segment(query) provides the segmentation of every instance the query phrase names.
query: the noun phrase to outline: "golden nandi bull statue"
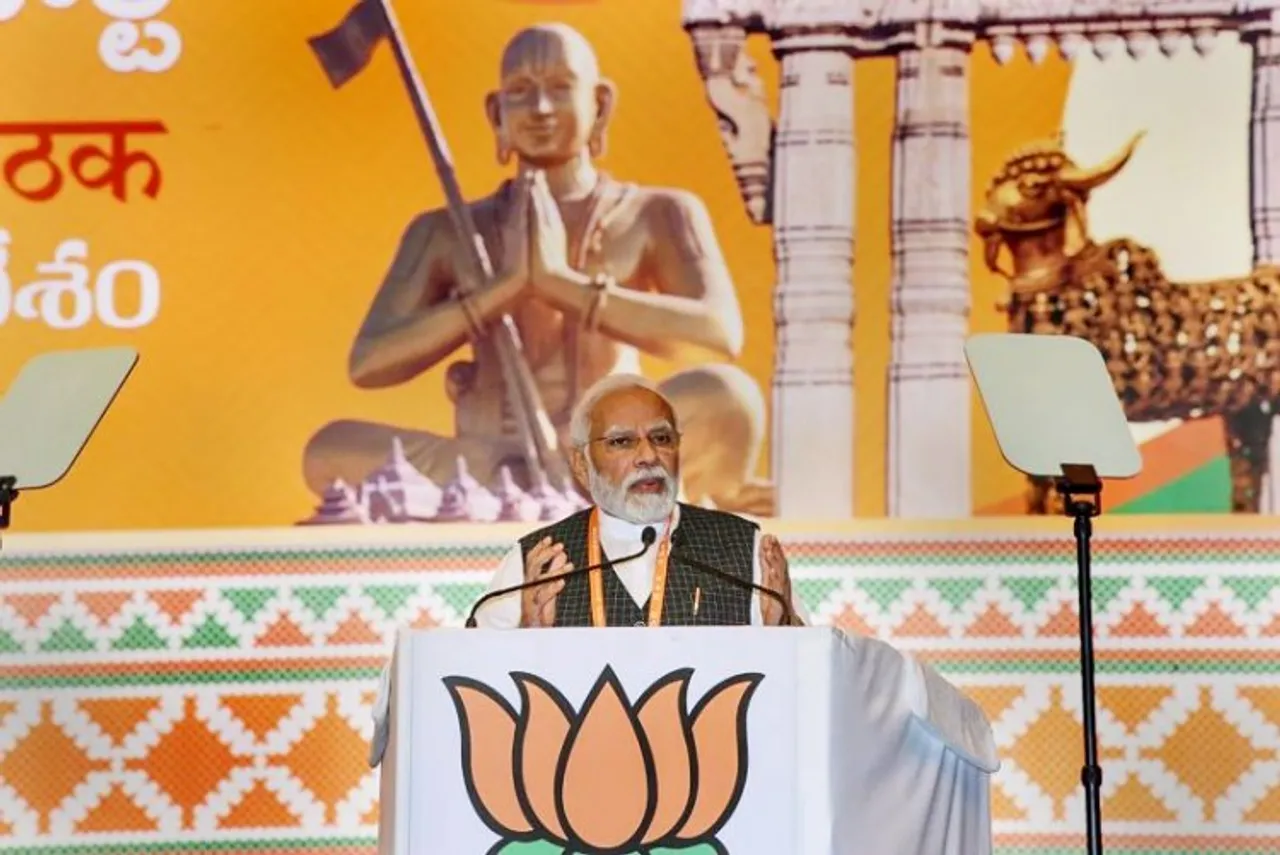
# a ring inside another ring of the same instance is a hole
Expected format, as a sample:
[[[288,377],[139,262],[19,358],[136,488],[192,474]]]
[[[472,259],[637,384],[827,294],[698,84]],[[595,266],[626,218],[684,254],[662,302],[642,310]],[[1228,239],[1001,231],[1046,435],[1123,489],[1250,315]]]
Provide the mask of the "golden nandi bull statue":
[[[1091,341],[1101,350],[1130,422],[1221,417],[1225,427],[1230,466],[1232,511],[1257,513],[1274,413],[1280,411],[1280,269],[1260,266],[1246,277],[1189,283],[1168,282],[1153,251],[1125,237],[1094,243],[1087,229],[1086,208],[1090,193],[1112,179],[1129,161],[1141,137],[1139,133],[1109,160],[1090,168],[1080,167],[1065,154],[1059,141],[1029,145],[1012,155],[988,185],[985,207],[975,217],[975,229],[984,242],[985,264],[1006,278],[1010,288],[1006,308],[1010,332],[1076,335]],[[1050,483],[1032,478],[1028,498],[1028,513],[1042,514],[1059,509]],[[1002,267],[1002,250],[1012,267]]]

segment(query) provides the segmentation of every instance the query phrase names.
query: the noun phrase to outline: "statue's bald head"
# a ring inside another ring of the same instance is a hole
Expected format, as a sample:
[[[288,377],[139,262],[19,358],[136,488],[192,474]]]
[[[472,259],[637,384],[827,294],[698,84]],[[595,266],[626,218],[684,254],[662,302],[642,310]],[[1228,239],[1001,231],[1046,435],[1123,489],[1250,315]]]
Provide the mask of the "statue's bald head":
[[[509,40],[502,54],[500,74],[503,79],[530,69],[540,71],[550,68],[569,68],[585,85],[594,85],[600,77],[598,61],[593,47],[578,30],[564,23],[544,23],[521,29]]]
[[[602,77],[594,49],[579,31],[563,23],[545,23],[521,29],[509,40],[502,54],[500,88],[489,95],[485,105],[491,123],[497,135],[500,161],[516,153],[524,163],[545,169],[566,163],[586,153],[597,157],[603,152],[606,128],[612,111],[615,87]]]

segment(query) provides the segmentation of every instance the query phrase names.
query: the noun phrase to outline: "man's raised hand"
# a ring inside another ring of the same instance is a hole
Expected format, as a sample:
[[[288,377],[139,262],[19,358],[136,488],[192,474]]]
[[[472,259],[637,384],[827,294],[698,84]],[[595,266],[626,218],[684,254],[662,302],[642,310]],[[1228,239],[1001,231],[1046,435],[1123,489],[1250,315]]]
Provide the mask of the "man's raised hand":
[[[548,627],[554,625],[556,613],[556,598],[566,585],[564,579],[529,588],[522,592],[522,606],[521,627]],[[524,576],[526,583],[568,572],[574,569],[561,543],[553,542],[549,537],[544,537],[526,555]]]

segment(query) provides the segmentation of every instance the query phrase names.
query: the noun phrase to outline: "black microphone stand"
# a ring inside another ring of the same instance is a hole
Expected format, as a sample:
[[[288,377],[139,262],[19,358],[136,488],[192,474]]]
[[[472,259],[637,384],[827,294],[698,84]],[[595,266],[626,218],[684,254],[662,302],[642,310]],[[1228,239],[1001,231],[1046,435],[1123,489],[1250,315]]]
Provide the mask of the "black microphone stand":
[[[539,576],[531,580],[526,580],[518,584],[486,592],[472,605],[465,623],[465,628],[471,629],[478,626],[477,617],[480,607],[493,599],[588,573],[595,572],[634,560],[645,554],[652,546],[656,539],[656,530],[651,526],[647,526],[642,533],[642,548],[633,554],[614,559],[606,558],[598,564],[546,576]],[[544,571],[550,564],[550,560],[543,564]]]
[[[795,614],[792,605],[783,595],[767,587],[739,577],[687,555],[680,551],[673,545],[672,554],[682,562],[697,570],[726,581],[734,586],[769,597],[779,604],[783,611],[786,626],[802,626]]]
[[[1094,680],[1095,668],[1093,644],[1091,577],[1091,553],[1092,519],[1101,513],[1102,483],[1092,465],[1062,464],[1062,478],[1057,481],[1056,488],[1063,501],[1065,514],[1073,518],[1076,547],[1083,718],[1084,728],[1084,764],[1081,774],[1086,800],[1086,829],[1087,851],[1089,855],[1103,855],[1100,808],[1100,793],[1102,778],[1097,752],[1096,709]]]

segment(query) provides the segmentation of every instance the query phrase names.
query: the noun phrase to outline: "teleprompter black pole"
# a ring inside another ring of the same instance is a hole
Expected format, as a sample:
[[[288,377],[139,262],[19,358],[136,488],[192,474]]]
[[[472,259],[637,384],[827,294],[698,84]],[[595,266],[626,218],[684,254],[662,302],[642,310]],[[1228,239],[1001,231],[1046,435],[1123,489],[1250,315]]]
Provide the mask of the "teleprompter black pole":
[[[1092,518],[1100,514],[1102,484],[1092,465],[1062,464],[1063,477],[1057,482],[1057,491],[1062,496],[1065,514],[1073,518],[1076,544],[1078,601],[1081,660],[1084,756],[1081,780],[1085,789],[1086,811],[1086,840],[1088,855],[1103,855],[1100,807],[1102,771],[1098,761],[1094,675],[1095,671],[1093,644],[1091,577],[1091,552]]]
[[[10,521],[11,505],[18,495],[16,487],[17,479],[12,476],[0,476],[0,530],[8,528]]]

